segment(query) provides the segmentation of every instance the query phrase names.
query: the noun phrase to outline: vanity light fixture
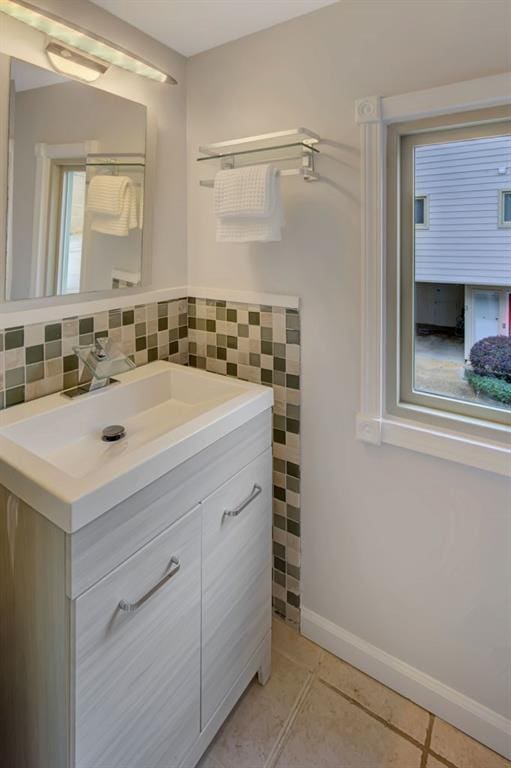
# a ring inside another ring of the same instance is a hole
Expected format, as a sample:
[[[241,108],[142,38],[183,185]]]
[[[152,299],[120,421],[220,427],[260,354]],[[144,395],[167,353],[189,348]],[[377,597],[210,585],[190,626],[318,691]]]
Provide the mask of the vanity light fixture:
[[[87,82],[94,82],[103,74],[107,71],[109,67],[98,59],[88,55],[86,56],[76,49],[64,45],[58,42],[50,40],[46,47],[46,53],[53,68],[60,73]]]
[[[142,59],[90,32],[62,20],[48,12],[39,9],[24,0],[0,0],[0,11],[46,34],[51,40],[46,50],[52,64],[60,72],[92,82],[103,73],[98,71],[98,64],[106,65],[104,71],[112,64],[128,71],[161,83],[178,84],[173,77]],[[63,58],[69,62],[67,70],[61,68]],[[47,50],[52,46],[57,46],[62,43],[60,54],[54,48]],[[86,67],[91,73],[84,77]],[[68,51],[71,55],[63,52]]]

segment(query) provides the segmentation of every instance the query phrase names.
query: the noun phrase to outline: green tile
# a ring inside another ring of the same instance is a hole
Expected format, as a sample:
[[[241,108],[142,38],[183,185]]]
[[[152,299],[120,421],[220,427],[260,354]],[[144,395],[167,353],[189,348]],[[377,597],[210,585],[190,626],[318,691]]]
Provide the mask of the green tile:
[[[298,421],[291,419],[286,419],[286,431],[287,431],[294,434],[299,434],[300,430],[300,425]]]
[[[249,329],[248,325],[244,324],[238,324],[238,336],[244,338],[248,338],[249,334]]]
[[[140,323],[135,324],[135,337],[138,338],[146,335],[147,329],[146,322],[142,322]]]
[[[158,331],[163,331],[168,329],[168,317],[162,317],[158,318]]]
[[[300,331],[298,330],[287,330],[286,333],[286,340],[287,344],[300,344]]]
[[[187,326],[180,326],[178,330],[178,335],[179,339],[183,339],[187,337],[188,333],[188,331]]]
[[[6,390],[5,401],[6,408],[25,402],[25,386],[20,386],[15,388]]]
[[[261,341],[261,353],[267,355],[273,355],[273,346],[272,342],[268,341]]]
[[[29,347],[25,348],[25,361],[27,365],[34,364],[40,362],[44,360],[44,347],[42,344]]]
[[[293,477],[300,478],[300,466],[296,464],[291,462],[287,462],[286,465],[286,473],[291,476]]]
[[[154,334],[149,334],[147,338],[147,345],[148,349],[158,347],[158,336],[155,332]]]
[[[260,325],[260,314],[259,312],[249,311],[248,314],[248,319],[249,325],[253,325],[258,326]]]
[[[145,336],[137,338],[136,337],[135,343],[135,347],[136,351],[142,351],[146,349],[147,347],[147,341]]]
[[[286,571],[286,563],[283,559],[276,557],[274,557],[274,568],[278,571],[285,573]]]
[[[174,341],[169,344],[169,355],[173,355],[178,353],[179,351],[179,346],[178,341]]]
[[[286,556],[286,551],[285,547],[281,544],[277,542],[273,541],[273,554],[277,557],[282,558],[280,559],[285,560]]]
[[[300,568],[289,563],[287,563],[287,569],[286,567],[287,574],[298,580],[300,579]]]
[[[261,339],[265,341],[272,341],[273,339],[273,332],[272,328],[268,328],[263,326],[262,328],[261,326]]]
[[[64,373],[63,380],[63,389],[69,389],[77,386],[79,379],[78,375],[78,371],[71,371],[67,373]]]
[[[122,312],[122,325],[129,325],[134,324],[134,310],[126,310]]]
[[[232,322],[236,323],[237,321],[237,310],[231,309],[227,309],[226,312],[226,318],[227,322]]]
[[[24,330],[21,326],[16,328],[6,330],[5,335],[5,350],[15,349],[24,346]]]
[[[273,374],[272,370],[262,368],[261,371],[261,383],[266,384],[272,384],[273,382]]]
[[[227,348],[232,349],[237,349],[238,347],[238,342],[237,337],[229,335],[227,337]]]
[[[77,369],[78,371],[79,365],[78,357],[74,354],[70,355],[64,356],[63,361],[63,367],[64,373],[68,373]]]
[[[218,360],[224,360],[224,362],[227,358],[227,353],[226,348],[220,347],[218,347],[216,351],[216,356]]]
[[[81,318],[79,321],[79,333],[80,335],[93,333],[94,329],[94,320],[92,316],[87,318]],[[49,340],[51,339],[46,339]]]
[[[61,356],[62,352],[62,345],[61,341],[52,341],[45,344],[45,359],[47,360],[57,358]]]
[[[150,362],[154,361],[158,359],[158,347],[148,348],[148,362]]]
[[[277,371],[285,372],[286,370],[286,360],[282,358],[275,357],[274,360],[274,370]]]
[[[288,388],[298,390],[300,387],[300,380],[298,375],[288,374],[286,376],[286,385]]]
[[[216,321],[212,319],[206,319],[206,331],[209,332],[216,332]]]
[[[222,347],[227,347],[227,336],[223,334],[218,334],[217,332],[216,337],[216,342],[217,346]]]
[[[277,386],[285,387],[286,385],[286,376],[284,372],[278,371],[274,371],[273,376],[273,384]]]
[[[274,570],[272,576],[273,574],[273,581],[281,586],[285,587],[286,585],[286,578],[285,574]]]
[[[255,353],[249,353],[249,365],[259,368],[261,364],[261,359],[259,354]]]
[[[273,430],[273,436],[274,442],[284,445],[286,444],[286,434],[284,431],[278,430]]]
[[[226,371],[227,375],[236,377],[238,375],[237,364],[227,362]]]
[[[39,362],[32,365],[26,366],[26,382],[31,383],[40,380],[44,378],[44,362]]]
[[[224,307],[217,307],[216,310],[216,319],[222,321],[226,320],[226,308]]]
[[[287,591],[287,603],[292,606],[296,608],[300,608],[300,596],[296,595],[292,592],[288,590]]]
[[[120,327],[122,323],[122,316],[120,311],[109,311],[109,328],[111,329]]]
[[[24,384],[25,380],[25,367],[19,367],[14,369],[6,370],[4,375],[5,377],[5,389],[17,387]]]

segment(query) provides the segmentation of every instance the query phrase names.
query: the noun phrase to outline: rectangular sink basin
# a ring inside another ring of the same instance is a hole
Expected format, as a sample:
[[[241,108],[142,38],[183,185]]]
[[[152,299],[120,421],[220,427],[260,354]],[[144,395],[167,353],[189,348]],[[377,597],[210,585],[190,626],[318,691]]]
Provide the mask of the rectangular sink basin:
[[[69,533],[77,530],[224,435],[273,405],[273,392],[269,388],[159,360],[119,376],[118,382],[100,390],[70,400],[58,393],[0,412],[0,482]],[[125,437],[116,442],[102,441],[103,428],[120,424],[125,430]]]

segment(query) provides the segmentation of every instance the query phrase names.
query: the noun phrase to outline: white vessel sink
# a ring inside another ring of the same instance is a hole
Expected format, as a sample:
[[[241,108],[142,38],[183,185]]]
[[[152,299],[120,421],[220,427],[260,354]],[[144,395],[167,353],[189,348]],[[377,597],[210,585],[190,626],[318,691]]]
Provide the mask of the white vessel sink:
[[[118,382],[98,391],[70,399],[58,394],[32,401],[0,413],[0,482],[69,533],[77,530],[224,435],[273,405],[273,392],[268,388],[162,361],[157,361],[116,377]],[[127,435],[117,442],[109,443],[102,440],[102,429],[113,424],[123,425]]]

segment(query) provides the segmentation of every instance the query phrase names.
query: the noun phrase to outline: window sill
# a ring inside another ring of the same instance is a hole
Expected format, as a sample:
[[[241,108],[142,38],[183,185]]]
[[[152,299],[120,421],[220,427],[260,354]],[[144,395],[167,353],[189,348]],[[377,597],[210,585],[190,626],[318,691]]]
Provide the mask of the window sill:
[[[463,464],[509,477],[511,476],[511,447],[499,442],[470,437],[465,433],[429,427],[415,422],[388,416],[377,418],[358,413],[356,427],[357,438],[367,443],[375,445],[388,444]]]

